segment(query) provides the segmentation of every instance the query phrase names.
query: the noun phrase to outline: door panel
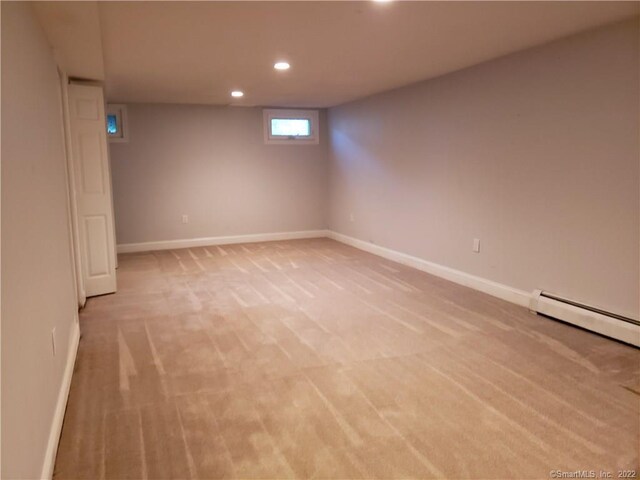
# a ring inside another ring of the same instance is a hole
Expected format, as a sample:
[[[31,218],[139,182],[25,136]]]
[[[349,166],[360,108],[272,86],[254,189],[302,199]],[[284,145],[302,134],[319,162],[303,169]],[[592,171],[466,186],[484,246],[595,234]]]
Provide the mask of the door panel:
[[[107,241],[108,233],[106,217],[102,215],[85,216],[86,241],[87,240],[88,273],[93,279],[102,276],[109,275],[110,271],[109,266],[109,259],[107,254],[108,250],[108,245]]]
[[[103,173],[102,164],[105,160],[101,151],[100,136],[97,132],[78,132],[78,144],[79,165],[81,170],[82,180],[81,184],[83,189],[83,194],[105,194],[105,185]]]
[[[110,174],[102,87],[96,86],[70,84],[68,91],[72,155],[74,168],[78,222],[80,239],[83,277],[87,296],[92,296],[115,292],[116,288],[116,273],[115,242]]]
[[[77,118],[81,119],[92,120],[99,120],[100,110],[98,106],[94,100],[90,99],[89,100],[82,98],[76,100],[75,106],[75,110]]]

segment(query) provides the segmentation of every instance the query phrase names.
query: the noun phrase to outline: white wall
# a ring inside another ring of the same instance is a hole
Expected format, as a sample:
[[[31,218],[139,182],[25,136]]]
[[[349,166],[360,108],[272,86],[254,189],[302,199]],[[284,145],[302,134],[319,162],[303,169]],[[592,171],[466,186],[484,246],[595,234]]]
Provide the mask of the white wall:
[[[591,31],[421,83],[330,109],[330,228],[335,231],[527,291],[540,288],[637,318],[639,306],[639,35],[637,19]],[[472,238],[481,238],[481,254],[472,253]]]
[[[50,435],[55,423],[57,402],[64,383],[64,372],[77,325],[77,312],[70,246],[68,207],[58,73],[51,52],[29,4],[20,2],[1,2],[2,28],[2,130],[1,239],[2,243],[1,286],[1,352],[2,478],[38,479],[43,469]],[[51,331],[56,328],[57,352],[53,357]]]
[[[206,237],[326,229],[327,168],[326,123],[321,111],[320,145],[263,145],[262,108],[246,108],[156,104],[129,104],[128,109],[130,143],[110,143],[114,195],[117,243],[121,244]],[[182,224],[182,214],[189,215],[189,224]]]

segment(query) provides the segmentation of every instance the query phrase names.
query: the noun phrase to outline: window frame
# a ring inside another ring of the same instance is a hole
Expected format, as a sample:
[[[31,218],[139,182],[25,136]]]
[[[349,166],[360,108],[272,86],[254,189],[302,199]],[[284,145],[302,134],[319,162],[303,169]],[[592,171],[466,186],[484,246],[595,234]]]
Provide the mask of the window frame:
[[[107,104],[105,115],[105,131],[107,134],[108,141],[114,143],[123,143],[129,141],[128,128],[127,107],[123,104]],[[109,115],[116,115],[116,122],[120,127],[120,131],[121,135],[118,136],[110,135],[107,130],[108,120]]]
[[[263,109],[263,117],[264,143],[268,145],[313,145],[319,143],[319,115],[318,110],[279,109],[278,109]],[[271,121],[274,119],[304,119],[310,121],[310,135],[305,137],[295,136],[288,137],[271,134]]]

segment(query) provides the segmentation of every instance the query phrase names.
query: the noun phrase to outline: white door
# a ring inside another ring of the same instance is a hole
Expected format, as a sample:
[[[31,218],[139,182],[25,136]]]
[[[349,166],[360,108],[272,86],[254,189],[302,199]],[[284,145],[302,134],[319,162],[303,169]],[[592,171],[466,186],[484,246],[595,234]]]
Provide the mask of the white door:
[[[115,242],[110,172],[108,155],[103,93],[100,86],[71,84],[68,89],[69,114],[74,177],[83,278],[87,297],[116,292],[116,273]]]

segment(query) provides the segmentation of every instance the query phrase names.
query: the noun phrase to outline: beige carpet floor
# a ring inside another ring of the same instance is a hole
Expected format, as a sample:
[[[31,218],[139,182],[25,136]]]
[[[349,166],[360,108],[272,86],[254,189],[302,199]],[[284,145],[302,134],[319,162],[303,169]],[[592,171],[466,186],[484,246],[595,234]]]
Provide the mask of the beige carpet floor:
[[[118,294],[90,299],[81,314],[81,340],[55,468],[55,479],[194,478],[551,478],[555,473],[582,470],[610,471],[614,479],[620,470],[638,470],[640,433],[640,355],[637,349],[531,313],[525,309],[326,239],[316,239],[188,249],[125,255],[119,257]]]

